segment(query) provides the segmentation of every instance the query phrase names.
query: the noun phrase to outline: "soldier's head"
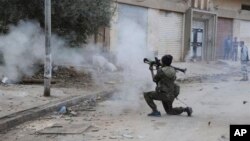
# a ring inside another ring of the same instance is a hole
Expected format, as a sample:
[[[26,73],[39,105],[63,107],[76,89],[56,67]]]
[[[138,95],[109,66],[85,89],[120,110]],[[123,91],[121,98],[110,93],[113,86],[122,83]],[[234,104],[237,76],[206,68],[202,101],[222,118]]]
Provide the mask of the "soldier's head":
[[[162,65],[165,66],[170,66],[172,62],[173,58],[172,55],[166,54],[168,55],[164,55],[161,59]]]

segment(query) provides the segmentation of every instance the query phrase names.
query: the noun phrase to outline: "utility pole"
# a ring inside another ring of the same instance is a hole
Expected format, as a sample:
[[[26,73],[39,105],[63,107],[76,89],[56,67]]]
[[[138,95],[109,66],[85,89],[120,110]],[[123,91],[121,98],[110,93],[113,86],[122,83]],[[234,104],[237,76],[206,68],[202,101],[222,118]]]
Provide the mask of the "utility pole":
[[[44,73],[44,96],[48,97],[49,95],[50,97],[51,78],[52,74],[52,64],[51,47],[51,0],[45,0],[45,56]]]

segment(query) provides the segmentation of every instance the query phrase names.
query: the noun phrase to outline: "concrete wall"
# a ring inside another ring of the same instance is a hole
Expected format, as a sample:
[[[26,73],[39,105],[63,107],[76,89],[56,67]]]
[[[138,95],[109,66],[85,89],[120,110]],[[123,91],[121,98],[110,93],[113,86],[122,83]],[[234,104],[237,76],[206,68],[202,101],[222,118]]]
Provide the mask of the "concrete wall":
[[[250,1],[248,0],[214,0],[213,3],[214,7],[219,7],[217,8],[222,9],[238,12],[240,9],[241,11],[241,4],[246,4],[250,5]]]
[[[184,13],[189,6],[188,3],[185,2],[185,0],[117,0],[117,2],[122,3],[134,5],[150,8],[155,9],[171,11],[179,12]]]
[[[241,9],[241,4],[240,0],[214,0],[213,3],[213,5],[215,8],[224,9],[228,10],[237,11]]]
[[[250,11],[242,10],[241,9],[241,5],[244,4],[249,4],[250,6],[250,1],[242,0],[214,0],[213,6],[215,11],[218,13],[218,17],[231,18],[245,20],[250,20]]]
[[[233,20],[233,36],[236,37],[240,37],[240,20],[235,20],[237,19]]]
[[[218,13],[218,17],[231,18],[246,20],[250,20],[250,11],[241,10],[241,4],[249,4],[250,6],[250,0],[209,0],[209,6],[211,11],[216,11],[214,12]],[[145,7],[162,10],[179,12],[184,14],[191,5],[191,0],[117,0],[119,3],[123,3],[140,6]]]
[[[187,16],[187,12],[186,14],[187,9],[191,6],[191,0],[117,0],[118,3],[120,3],[138,6],[150,8],[148,10],[148,32],[152,34],[153,35],[157,34],[157,27],[155,27],[157,21],[155,20],[151,20],[157,18],[154,16],[158,13],[155,11],[161,10],[168,11],[172,11],[180,13],[185,13],[185,19]],[[209,8],[212,13],[217,13],[217,16],[222,18],[226,18],[233,19],[233,36],[241,37],[242,36],[241,25],[241,20],[250,21],[250,11],[242,10],[241,9],[242,2],[244,4],[249,4],[250,6],[250,0],[209,0],[210,2],[209,4],[210,8]],[[117,14],[115,14],[111,23],[110,37],[110,48],[111,50],[115,48],[117,39],[117,30],[115,26],[117,21]],[[158,39],[152,36],[148,36],[147,42],[149,47],[151,51],[156,51],[159,45],[158,44]],[[250,43],[250,39],[243,39],[247,41],[249,40],[249,45]],[[187,23],[185,22],[184,26],[187,26]],[[183,44],[187,45],[185,40]],[[187,50],[184,50],[185,54],[187,53]],[[185,37],[188,35],[184,35]],[[183,28],[186,29],[187,27]]]

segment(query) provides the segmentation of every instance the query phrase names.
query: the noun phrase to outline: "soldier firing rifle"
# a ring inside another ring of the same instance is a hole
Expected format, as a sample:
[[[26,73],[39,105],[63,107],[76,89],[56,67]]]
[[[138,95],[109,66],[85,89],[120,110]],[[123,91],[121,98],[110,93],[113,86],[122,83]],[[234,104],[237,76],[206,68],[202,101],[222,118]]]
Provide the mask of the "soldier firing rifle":
[[[182,69],[174,67],[171,66],[172,61],[173,57],[170,55],[164,55],[161,60],[161,61],[157,58],[155,58],[155,61],[151,61],[145,57],[144,62],[150,65],[149,69],[150,69],[152,75],[153,81],[157,83],[156,89],[155,91],[145,92],[144,91],[144,96],[145,100],[149,106],[152,110],[153,111],[147,115],[150,116],[161,116],[161,114],[157,109],[157,107],[153,100],[157,100],[162,101],[163,106],[167,114],[172,115],[178,115],[184,112],[187,112],[188,116],[191,116],[192,112],[192,108],[190,107],[182,108],[184,107],[179,107],[173,108],[172,106],[174,99],[178,96],[180,89],[179,84],[178,86],[175,82],[176,78],[176,70],[182,71],[184,74],[186,71],[186,69]],[[157,71],[156,75],[154,75],[153,66],[155,66]]]

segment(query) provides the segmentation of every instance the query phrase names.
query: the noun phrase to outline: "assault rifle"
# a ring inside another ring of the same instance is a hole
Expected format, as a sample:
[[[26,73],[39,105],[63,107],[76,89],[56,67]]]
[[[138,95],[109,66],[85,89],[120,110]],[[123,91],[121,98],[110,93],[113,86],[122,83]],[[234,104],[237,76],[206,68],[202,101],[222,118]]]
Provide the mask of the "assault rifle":
[[[148,64],[152,67],[155,66],[157,70],[161,67],[162,67],[162,65],[160,61],[156,56],[154,61],[147,58],[144,58],[143,62]],[[182,71],[180,72],[185,73],[187,69],[185,68],[186,69],[177,68],[179,67],[169,66],[175,69],[177,71]]]

